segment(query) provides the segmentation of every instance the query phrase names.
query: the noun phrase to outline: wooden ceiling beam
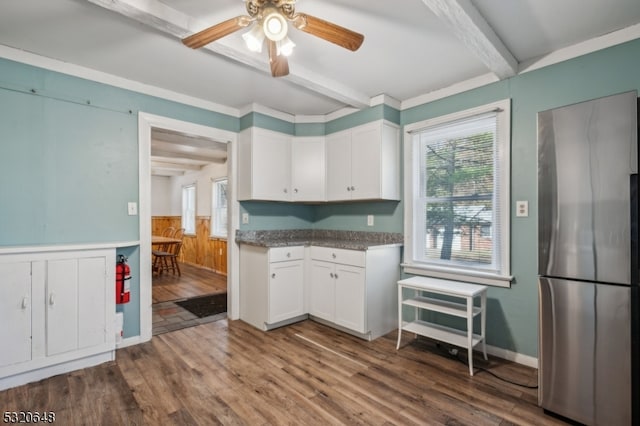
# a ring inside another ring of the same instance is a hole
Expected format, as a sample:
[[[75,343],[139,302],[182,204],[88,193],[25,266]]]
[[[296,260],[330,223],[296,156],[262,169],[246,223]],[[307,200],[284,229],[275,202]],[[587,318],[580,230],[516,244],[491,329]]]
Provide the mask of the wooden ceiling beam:
[[[135,0],[87,0],[89,2],[139,22],[162,32],[181,39],[198,31],[207,26],[201,22],[156,0],[139,1]],[[325,78],[297,64],[291,70],[289,75],[283,78],[292,83],[314,92],[356,108],[364,108],[370,106],[370,97],[335,80]],[[207,45],[202,48],[249,66],[263,73],[270,73],[269,65],[266,60],[261,60],[244,49],[239,49],[230,45],[223,38]],[[238,8],[240,14],[243,8]]]
[[[424,4],[430,8],[434,14],[447,24],[472,53],[478,57],[498,78],[503,79],[516,75],[518,71],[518,62],[470,0],[422,0]]]

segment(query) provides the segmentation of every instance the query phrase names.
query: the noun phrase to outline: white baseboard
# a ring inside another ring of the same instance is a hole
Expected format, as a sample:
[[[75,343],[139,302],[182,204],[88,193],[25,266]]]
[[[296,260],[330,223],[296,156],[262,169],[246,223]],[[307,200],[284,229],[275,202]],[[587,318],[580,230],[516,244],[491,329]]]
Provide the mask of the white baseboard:
[[[79,359],[54,365],[33,370],[17,374],[0,379],[0,391],[11,388],[34,382],[61,374],[85,368],[93,367],[102,363],[115,360],[115,351],[109,351],[100,354],[89,356]]]
[[[493,346],[487,345],[486,348],[488,354],[507,360],[523,365],[534,368],[538,369],[538,360],[537,358],[515,352],[501,348]],[[476,351],[478,348],[476,346]]]

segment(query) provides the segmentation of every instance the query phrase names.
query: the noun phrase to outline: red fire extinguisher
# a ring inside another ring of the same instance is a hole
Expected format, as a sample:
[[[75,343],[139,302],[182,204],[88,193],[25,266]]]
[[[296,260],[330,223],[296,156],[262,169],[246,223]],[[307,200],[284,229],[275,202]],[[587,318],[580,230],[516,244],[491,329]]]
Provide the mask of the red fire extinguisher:
[[[116,265],[116,275],[115,279],[116,283],[116,304],[122,304],[130,302],[130,287],[129,280],[131,280],[130,269],[129,265],[127,263],[127,258],[123,255],[119,255],[119,259]]]

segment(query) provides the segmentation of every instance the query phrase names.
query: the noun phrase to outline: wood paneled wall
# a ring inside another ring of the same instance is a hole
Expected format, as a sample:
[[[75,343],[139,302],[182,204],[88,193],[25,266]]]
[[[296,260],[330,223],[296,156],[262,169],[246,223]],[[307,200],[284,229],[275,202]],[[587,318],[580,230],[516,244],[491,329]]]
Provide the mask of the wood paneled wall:
[[[210,238],[210,217],[202,216],[196,218],[196,235],[184,235],[183,244],[180,257],[180,261],[186,263],[202,267],[213,270],[223,275],[227,275],[227,243],[226,239],[214,238]],[[152,216],[152,235],[161,235],[162,231],[167,227],[173,227],[177,229],[181,227],[181,216]]]

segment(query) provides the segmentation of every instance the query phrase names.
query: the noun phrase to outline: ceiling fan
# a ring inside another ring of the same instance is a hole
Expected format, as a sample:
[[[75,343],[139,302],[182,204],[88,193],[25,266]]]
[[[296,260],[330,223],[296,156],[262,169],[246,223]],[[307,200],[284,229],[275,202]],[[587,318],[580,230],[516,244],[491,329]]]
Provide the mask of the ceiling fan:
[[[287,36],[288,28],[288,22],[298,29],[355,52],[360,47],[364,39],[363,35],[322,19],[307,14],[294,12],[296,0],[244,0],[248,14],[229,19],[185,38],[182,41],[185,45],[194,49],[202,47],[223,37],[253,24],[253,28],[242,36],[250,51],[260,52],[266,38],[270,65],[272,76],[279,77],[289,74],[289,67],[287,58],[295,45]]]

